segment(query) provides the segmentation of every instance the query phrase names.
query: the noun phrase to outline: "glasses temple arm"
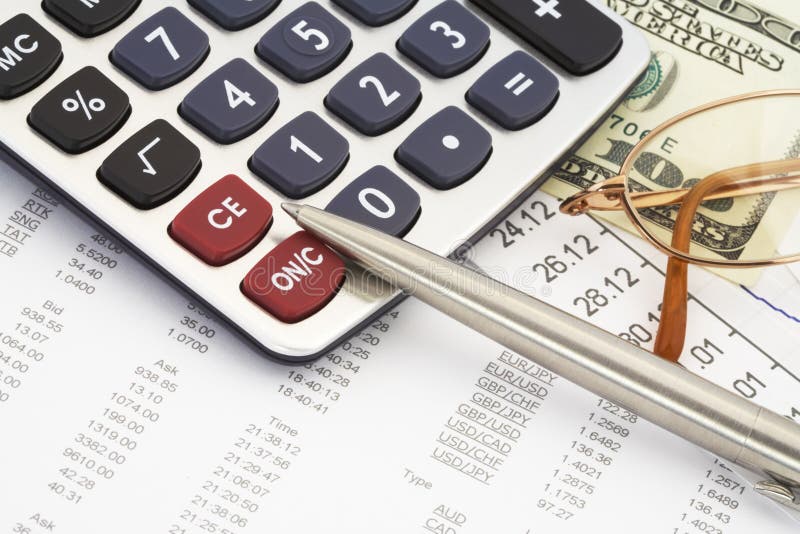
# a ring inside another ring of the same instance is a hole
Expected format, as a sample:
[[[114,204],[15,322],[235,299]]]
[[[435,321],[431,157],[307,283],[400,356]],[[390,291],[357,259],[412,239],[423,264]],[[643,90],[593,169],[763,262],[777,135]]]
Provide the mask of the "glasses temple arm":
[[[671,255],[668,261],[659,326],[653,351],[658,355],[676,363],[681,354],[685,340],[688,301],[688,262]],[[673,249],[689,254],[694,217],[701,203],[720,190],[737,185],[736,181],[752,177],[749,171],[755,168],[768,169],[761,174],[775,172],[776,161],[733,168],[715,173],[700,181],[684,195],[673,228],[671,245]],[[800,160],[791,160],[799,164]]]
[[[792,159],[750,164],[723,170],[711,175],[707,179],[721,174],[736,182],[728,184],[705,195],[703,200],[709,200],[744,196],[800,187],[800,176],[795,175],[785,176],[786,173],[800,172],[800,159]],[[563,202],[560,208],[562,212],[573,215],[582,214],[589,210],[613,211],[622,209],[622,198],[624,190],[624,176],[617,176],[574,195]],[[682,203],[686,195],[692,188],[658,191],[636,192],[629,195],[634,208],[645,208]],[[756,180],[754,184],[747,185],[747,180]]]

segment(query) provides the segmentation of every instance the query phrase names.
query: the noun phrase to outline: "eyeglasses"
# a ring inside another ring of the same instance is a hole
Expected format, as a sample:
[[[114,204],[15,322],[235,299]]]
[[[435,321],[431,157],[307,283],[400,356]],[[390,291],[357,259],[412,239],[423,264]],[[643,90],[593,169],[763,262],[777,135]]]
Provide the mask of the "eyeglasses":
[[[687,271],[689,263],[711,267],[741,268],[770,266],[800,261],[800,247],[786,251],[786,233],[800,216],[800,89],[786,89],[744,94],[703,105],[676,116],[647,133],[624,158],[619,174],[565,200],[560,207],[563,213],[577,215],[593,210],[604,211],[623,210],[640,234],[648,241],[669,256],[658,332],[653,352],[666,359],[677,362],[682,350],[686,333],[688,288]],[[618,147],[612,140],[612,151]]]

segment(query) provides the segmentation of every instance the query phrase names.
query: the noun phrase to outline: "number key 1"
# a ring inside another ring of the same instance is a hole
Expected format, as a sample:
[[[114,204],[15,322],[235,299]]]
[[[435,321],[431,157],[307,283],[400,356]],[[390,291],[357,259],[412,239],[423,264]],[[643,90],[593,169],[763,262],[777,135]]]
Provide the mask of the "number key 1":
[[[250,168],[261,178],[287,197],[296,199],[307,196],[321,189],[331,181],[341,172],[349,157],[349,142],[316,114],[309,111],[298,116],[280,129],[258,148],[250,161]]]

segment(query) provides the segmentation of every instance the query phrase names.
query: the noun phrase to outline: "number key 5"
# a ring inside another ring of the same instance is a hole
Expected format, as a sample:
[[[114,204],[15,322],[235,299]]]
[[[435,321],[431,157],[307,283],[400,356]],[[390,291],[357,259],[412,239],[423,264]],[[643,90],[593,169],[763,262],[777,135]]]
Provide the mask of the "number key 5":
[[[311,81],[328,73],[344,59],[352,46],[350,30],[326,10],[316,2],[308,2],[291,13],[267,32],[261,39],[256,48],[257,54],[265,61],[293,80],[302,83]]]

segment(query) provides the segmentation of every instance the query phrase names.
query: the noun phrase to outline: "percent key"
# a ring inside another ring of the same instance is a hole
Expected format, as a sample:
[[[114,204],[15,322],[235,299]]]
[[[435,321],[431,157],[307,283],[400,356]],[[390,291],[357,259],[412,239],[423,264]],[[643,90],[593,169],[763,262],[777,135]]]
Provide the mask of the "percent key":
[[[101,144],[113,135],[125,123],[131,111],[128,95],[119,88],[97,69],[93,67],[85,67],[62,82],[41,99],[33,108],[28,118],[29,123],[37,132],[64,151],[73,154],[84,152]]]

